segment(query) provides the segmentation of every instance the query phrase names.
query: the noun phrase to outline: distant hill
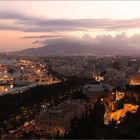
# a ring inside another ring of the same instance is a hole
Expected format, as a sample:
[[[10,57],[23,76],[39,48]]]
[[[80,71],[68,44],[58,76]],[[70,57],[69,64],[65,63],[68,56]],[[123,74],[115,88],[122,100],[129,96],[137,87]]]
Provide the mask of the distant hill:
[[[97,44],[93,43],[82,42],[67,40],[61,40],[61,41],[50,43],[49,44],[42,47],[36,48],[31,48],[23,50],[19,52],[15,52],[24,55],[41,55],[45,54],[50,55],[85,55],[90,54],[90,55],[94,54],[103,55],[140,55],[140,52],[132,47],[126,44],[119,45],[116,43],[115,45],[114,43],[102,44],[103,45],[96,43]]]

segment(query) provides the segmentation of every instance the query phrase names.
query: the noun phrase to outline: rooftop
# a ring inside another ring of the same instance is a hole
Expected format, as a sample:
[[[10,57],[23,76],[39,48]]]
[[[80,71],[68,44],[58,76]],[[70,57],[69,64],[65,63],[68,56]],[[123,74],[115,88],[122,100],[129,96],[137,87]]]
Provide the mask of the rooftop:
[[[88,90],[90,92],[100,92],[108,90],[108,91],[112,91],[112,87],[110,85],[106,84],[88,84],[83,87],[83,88]]]

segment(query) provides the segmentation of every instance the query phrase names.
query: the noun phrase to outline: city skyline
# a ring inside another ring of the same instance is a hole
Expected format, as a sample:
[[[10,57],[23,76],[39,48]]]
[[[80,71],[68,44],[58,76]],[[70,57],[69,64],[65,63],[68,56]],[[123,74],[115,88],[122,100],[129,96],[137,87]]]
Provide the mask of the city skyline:
[[[139,40],[140,36],[139,32],[140,24],[139,26],[140,20],[139,12],[140,2],[136,1],[132,2],[132,1],[127,2],[123,1],[98,1],[100,2],[94,1],[60,1],[29,1],[31,2],[23,1],[20,2],[16,1],[0,1],[0,34],[1,38],[0,49],[1,52],[9,51],[13,51],[20,50],[28,48],[36,48],[45,45],[49,42],[64,38],[71,39],[77,38],[80,42],[84,38],[88,42],[100,42],[100,44],[104,44],[104,41],[109,42],[113,40],[118,42],[122,42],[135,48],[139,48]]]

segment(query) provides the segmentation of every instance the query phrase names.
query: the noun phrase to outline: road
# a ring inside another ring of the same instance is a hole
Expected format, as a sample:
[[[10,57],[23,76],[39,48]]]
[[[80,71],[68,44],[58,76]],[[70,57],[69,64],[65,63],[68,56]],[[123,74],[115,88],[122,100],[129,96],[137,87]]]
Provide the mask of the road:
[[[32,84],[30,85],[21,87],[14,89],[11,90],[3,93],[1,95],[11,94],[15,94],[24,92],[24,91],[28,90],[37,86],[44,85],[49,85],[58,83],[62,82],[59,80],[55,80],[57,81],[46,82],[40,83],[42,82]]]

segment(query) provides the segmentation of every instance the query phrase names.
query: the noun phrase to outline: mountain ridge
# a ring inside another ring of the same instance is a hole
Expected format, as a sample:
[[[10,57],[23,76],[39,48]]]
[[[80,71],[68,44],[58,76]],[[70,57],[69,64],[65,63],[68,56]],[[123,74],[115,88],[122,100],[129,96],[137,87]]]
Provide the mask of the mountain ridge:
[[[24,49],[24,50],[16,52],[24,55],[45,55],[43,54],[52,55],[73,55],[77,54],[78,55],[94,54],[105,55],[140,55],[139,51],[137,49],[130,46],[126,44],[120,45],[118,46],[116,42],[116,44],[110,43],[111,44],[106,44],[102,45],[97,43],[88,43],[84,42],[70,41],[63,40],[59,42],[56,42],[50,43],[41,47],[35,48]]]

